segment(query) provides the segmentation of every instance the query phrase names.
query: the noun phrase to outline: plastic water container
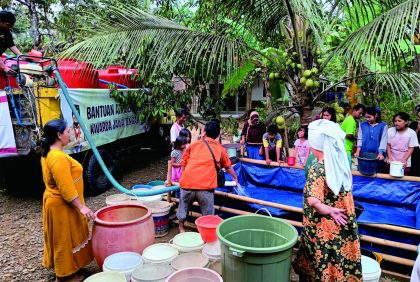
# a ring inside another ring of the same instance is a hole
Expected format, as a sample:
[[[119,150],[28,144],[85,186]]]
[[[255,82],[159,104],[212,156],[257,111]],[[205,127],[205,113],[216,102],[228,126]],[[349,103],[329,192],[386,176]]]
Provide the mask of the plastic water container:
[[[129,195],[121,193],[122,194],[115,194],[108,196],[107,196],[105,201],[108,207],[109,206],[114,205],[131,203],[131,199]]]
[[[376,174],[379,163],[380,162],[376,159],[377,155],[376,153],[363,153],[357,158],[358,160],[358,171],[363,174],[366,175],[372,175]]]
[[[223,278],[225,282],[254,282],[277,281],[290,281],[290,272],[292,252],[293,247],[297,241],[298,235],[297,229],[289,223],[281,219],[258,215],[241,215],[224,220],[217,228],[217,236],[221,242],[222,258],[222,268]]]
[[[127,281],[130,281],[132,272],[134,271],[134,269],[142,265],[143,265],[143,260],[140,254],[133,252],[119,252],[109,256],[104,260],[103,269],[104,272],[119,272],[125,275]]]
[[[185,253],[178,256],[172,260],[171,265],[175,270],[179,270],[194,267],[199,267],[203,268],[208,266],[209,262],[209,260],[207,257],[200,253],[194,252],[190,252],[192,253]]]
[[[366,282],[379,282],[381,274],[381,269],[379,263],[375,260],[369,257],[362,255],[361,258],[362,269],[363,281]]]
[[[164,201],[155,201],[153,202],[144,204],[147,206],[152,210],[152,215],[154,223],[155,229],[155,237],[162,237],[168,234],[169,230],[169,215],[171,207],[171,203]]]
[[[171,244],[181,252],[185,253],[192,252],[201,252],[201,251],[205,244],[201,237],[199,233],[195,232],[183,232],[185,233],[180,233],[176,235],[173,239],[170,240],[170,244]]]
[[[166,264],[144,264],[133,271],[131,278],[131,282],[164,282],[168,276],[170,276],[174,271],[173,269],[170,265]]]
[[[219,224],[223,221],[223,219],[216,215],[208,215],[206,216],[202,216],[196,219],[195,223],[203,241],[207,242],[213,242],[217,240],[216,229]]]
[[[160,194],[156,195],[150,196],[134,196],[136,195],[131,196],[131,198],[140,202],[141,203],[145,204],[153,202],[161,201],[162,199],[162,195]],[[152,187],[151,185],[140,184],[132,186],[132,191],[148,191],[153,188]]]
[[[292,156],[288,156],[290,157],[287,157],[287,164],[290,166],[295,166],[296,161],[296,157]]]
[[[175,272],[169,276],[166,280],[166,282],[223,282],[222,278],[219,274],[212,270],[205,268],[186,268],[188,269],[183,269]]]
[[[125,282],[127,281],[125,275],[121,273],[117,272],[99,272],[85,279],[84,282]]]
[[[143,258],[145,263],[164,264],[170,264],[173,259],[179,255],[179,250],[170,244],[166,243],[157,243],[159,244],[154,244],[146,248],[143,252]]]
[[[222,274],[222,270],[221,259],[222,259],[221,252],[221,246],[219,241],[217,239],[217,241],[210,243],[205,244],[203,248],[202,253],[204,255],[209,259],[209,264],[208,268],[213,270],[217,272],[217,273],[221,275]]]
[[[390,175],[394,177],[403,177],[404,175],[404,170],[403,163],[398,161],[392,161],[390,164]]]

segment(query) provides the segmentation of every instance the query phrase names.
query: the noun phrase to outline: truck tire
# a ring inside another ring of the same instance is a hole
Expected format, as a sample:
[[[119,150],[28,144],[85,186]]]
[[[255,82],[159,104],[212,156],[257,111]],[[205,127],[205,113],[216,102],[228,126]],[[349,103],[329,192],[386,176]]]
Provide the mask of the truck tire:
[[[113,186],[110,180],[106,176],[99,164],[94,154],[92,154],[89,159],[86,171],[86,177],[88,184],[87,186],[89,194],[96,195],[102,194],[108,190]],[[98,150],[103,160],[111,174],[115,171],[115,162],[112,156],[108,151],[104,150]]]

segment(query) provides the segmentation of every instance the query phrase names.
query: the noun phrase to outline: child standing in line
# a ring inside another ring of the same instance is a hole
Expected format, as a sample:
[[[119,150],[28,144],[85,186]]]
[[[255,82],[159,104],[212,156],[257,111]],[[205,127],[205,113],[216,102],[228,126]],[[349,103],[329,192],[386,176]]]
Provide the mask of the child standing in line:
[[[294,149],[295,147],[294,153],[295,158],[296,156],[297,163],[303,167],[304,167],[310,151],[310,147],[308,139],[308,130],[307,126],[302,126],[297,130],[297,135],[298,139],[294,142]]]
[[[184,128],[179,132],[179,136],[184,136],[186,139],[186,148],[188,147],[192,140],[192,136],[191,131],[186,128]]]
[[[267,128],[267,132],[263,134],[262,143],[263,141],[264,152],[267,165],[268,165],[272,162],[270,161],[277,161],[279,164],[281,161],[281,157],[282,139],[279,133],[278,134],[278,129],[276,125],[272,124]]]
[[[408,127],[410,116],[404,112],[400,112],[393,116],[393,121],[394,127],[388,129],[388,137],[387,152],[388,158],[387,162],[388,164],[394,161],[398,161],[402,162],[406,173],[410,172],[411,162],[411,155],[413,152],[415,147],[419,146],[416,133],[415,131]]]
[[[179,182],[180,179],[182,174],[182,168],[180,164],[182,157],[183,153],[184,153],[187,142],[185,137],[183,136],[178,136],[175,141],[174,144],[174,148],[171,153],[172,176],[171,181],[174,182]]]

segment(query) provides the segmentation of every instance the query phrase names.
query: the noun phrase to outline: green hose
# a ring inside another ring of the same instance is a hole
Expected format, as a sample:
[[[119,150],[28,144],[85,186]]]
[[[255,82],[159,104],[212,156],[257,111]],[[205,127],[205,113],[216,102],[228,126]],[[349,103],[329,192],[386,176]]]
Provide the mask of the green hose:
[[[77,119],[83,131],[99,164],[107,178],[110,180],[114,187],[120,191],[120,192],[141,197],[144,196],[149,196],[161,194],[174,191],[179,190],[180,186],[171,186],[159,189],[153,190],[152,189],[145,191],[135,191],[127,189],[117,182],[109,171],[100,155],[99,151],[95,145],[91,136],[85,125],[82,120],[75,106],[70,97],[66,86],[57,68],[53,71],[56,76],[57,80],[70,107]]]

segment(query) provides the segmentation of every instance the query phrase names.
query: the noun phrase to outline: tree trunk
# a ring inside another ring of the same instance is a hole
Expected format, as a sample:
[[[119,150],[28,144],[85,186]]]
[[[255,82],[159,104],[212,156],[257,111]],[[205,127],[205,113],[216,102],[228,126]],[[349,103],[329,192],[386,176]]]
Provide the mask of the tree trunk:
[[[416,73],[420,73],[420,53],[419,55],[416,51],[415,55],[414,64],[414,72]],[[413,100],[417,102],[418,102],[418,100],[420,92],[420,85],[417,85],[414,91],[413,96]],[[419,33],[416,37],[415,41],[415,45],[418,46],[420,46],[420,35]]]
[[[264,68],[263,73],[264,73],[263,84],[263,90],[266,95],[266,112],[267,114],[273,111],[272,102],[272,98],[271,93],[269,89],[269,83],[268,79],[267,70],[268,69]]]
[[[41,40],[41,34],[39,28],[39,20],[36,1],[32,0],[27,4],[29,4],[28,8],[31,22],[31,27],[32,35],[34,43],[34,49],[39,50],[40,50]]]
[[[252,85],[248,85],[247,88],[246,93],[247,91],[246,100],[246,110],[247,112],[251,110],[252,108],[252,91],[253,87]]]

